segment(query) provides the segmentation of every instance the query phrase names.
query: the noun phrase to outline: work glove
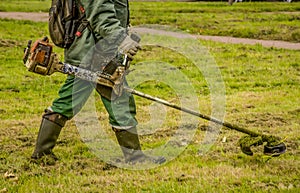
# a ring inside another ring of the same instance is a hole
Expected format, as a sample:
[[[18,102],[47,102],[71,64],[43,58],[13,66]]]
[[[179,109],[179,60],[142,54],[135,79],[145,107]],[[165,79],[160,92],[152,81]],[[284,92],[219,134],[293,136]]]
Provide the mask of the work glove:
[[[120,53],[122,54],[126,54],[129,59],[132,60],[133,60],[133,58],[136,54],[139,51],[137,50],[141,50],[141,47],[137,41],[133,40],[130,36],[126,36],[126,37],[120,45],[119,48]]]

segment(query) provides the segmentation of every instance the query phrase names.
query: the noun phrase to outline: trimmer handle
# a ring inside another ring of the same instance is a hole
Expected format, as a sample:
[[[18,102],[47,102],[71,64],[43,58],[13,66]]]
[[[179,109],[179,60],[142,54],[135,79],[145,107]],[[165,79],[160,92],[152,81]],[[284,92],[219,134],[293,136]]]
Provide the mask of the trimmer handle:
[[[122,64],[124,67],[125,65],[125,69],[129,69],[130,63],[129,65],[130,61],[126,53],[124,56],[124,58]],[[142,40],[141,39],[139,35],[135,33],[131,33],[130,36],[131,39],[138,43]]]

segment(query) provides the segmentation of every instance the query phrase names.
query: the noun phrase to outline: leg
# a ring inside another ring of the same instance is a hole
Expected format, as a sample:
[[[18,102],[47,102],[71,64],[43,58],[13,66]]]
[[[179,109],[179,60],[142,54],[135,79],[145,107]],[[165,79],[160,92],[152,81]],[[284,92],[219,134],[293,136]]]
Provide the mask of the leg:
[[[36,144],[35,149],[31,157],[33,159],[39,159],[45,155],[49,155],[57,159],[52,150],[56,144],[59,135],[62,128],[65,124],[67,120],[71,119],[74,115],[78,113],[88,98],[94,87],[91,83],[78,79],[76,79],[69,75],[64,85],[61,88],[59,92],[59,98],[55,99],[51,107],[45,111],[45,113],[43,116],[38,135]]]
[[[82,108],[88,99],[92,91],[94,90],[95,86],[93,83],[71,76],[68,76],[64,84],[59,91],[59,97],[53,101],[51,108],[53,111],[61,114],[65,116],[69,119],[72,119]]]
[[[136,163],[149,162],[157,164],[161,164],[165,162],[166,161],[164,157],[151,157],[144,154],[141,149],[139,138],[137,132],[136,127],[133,127],[129,129],[120,129],[112,128],[115,132],[118,142],[124,155],[125,161],[127,163],[134,164]]]
[[[62,115],[59,114],[51,111],[50,110],[46,110],[43,116],[38,135],[36,144],[35,149],[31,157],[33,159],[38,159],[44,156],[45,155],[49,155],[55,159],[57,161],[57,157],[53,154],[52,149],[53,149],[55,145],[61,130],[67,120],[67,118]]]
[[[150,162],[158,164],[164,163],[166,161],[164,157],[153,157],[147,156],[142,152],[139,139],[136,128],[137,122],[135,117],[136,113],[136,108],[134,99],[132,95],[124,92],[120,97],[113,101],[111,101],[103,97],[102,98],[103,104],[105,105],[106,109],[109,114],[109,120],[112,127],[115,132],[117,139],[125,158],[125,162],[129,163],[146,162]]]

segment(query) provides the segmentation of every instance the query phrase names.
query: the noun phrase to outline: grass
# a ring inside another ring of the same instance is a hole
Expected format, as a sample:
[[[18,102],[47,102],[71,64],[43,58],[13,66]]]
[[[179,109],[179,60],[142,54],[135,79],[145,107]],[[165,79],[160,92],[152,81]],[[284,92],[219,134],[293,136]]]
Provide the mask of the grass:
[[[25,0],[27,1],[21,0],[15,0],[11,1],[7,0],[2,0],[0,4],[0,11],[7,11],[26,12],[48,12],[50,5],[51,5],[51,1],[43,0]]]
[[[263,47],[259,45],[235,45],[204,41],[199,41],[212,55],[222,75],[226,90],[226,115],[225,120],[256,131],[283,137],[288,148],[287,152],[279,157],[273,158],[262,155],[262,147],[253,148],[255,155],[251,157],[242,154],[237,144],[239,139],[243,134],[224,128],[210,150],[202,156],[198,152],[209,124],[201,119],[195,129],[195,134],[190,143],[179,156],[161,167],[145,170],[130,170],[110,167],[89,150],[87,144],[83,143],[74,121],[69,121],[61,134],[55,152],[60,159],[54,166],[46,166],[29,163],[29,158],[33,150],[42,112],[57,95],[57,91],[66,77],[61,74],[55,74],[49,77],[40,76],[26,71],[22,64],[22,52],[27,40],[40,38],[47,34],[47,27],[45,23],[9,20],[0,20],[0,33],[0,106],[0,192],[139,192],[299,192],[300,137],[299,133],[300,119],[299,94],[300,60],[299,51]],[[185,58],[168,49],[154,48],[147,48],[139,53],[132,68],[138,68],[138,62],[149,58],[153,60],[167,63],[178,69],[189,78],[197,92],[201,113],[211,114],[211,94],[203,75]],[[166,113],[166,120],[155,133],[141,136],[142,149],[150,149],[166,142],[178,127],[178,113],[167,108]],[[142,91],[177,103],[180,97],[173,88],[162,82],[147,81],[136,88]],[[254,13],[260,12],[297,11],[297,4],[288,8],[281,3],[263,7],[259,2],[250,7],[243,7]],[[150,114],[153,103],[136,96],[138,111],[137,118],[142,124],[151,118]],[[110,139],[115,140],[107,122],[107,116],[99,99],[95,94],[98,117]],[[218,9],[242,10],[244,3],[228,8],[218,3],[200,3],[205,10],[201,13],[207,16]],[[136,8],[147,7],[142,3],[133,2]],[[169,7],[178,7],[178,3],[168,3]],[[192,10],[191,4],[184,3],[188,8]],[[61,55],[63,50],[55,49]],[[148,6],[157,4],[146,2]],[[227,142],[221,142],[225,137]],[[253,13],[248,17],[254,17]]]
[[[262,39],[268,39],[292,41],[296,42],[299,41],[299,24],[297,21],[299,18],[299,3],[288,5],[284,3],[248,3],[236,4],[233,6],[229,6],[225,3],[211,3],[209,4],[201,2],[197,3],[171,3],[162,2],[160,3],[154,3],[145,2],[133,4],[132,13],[133,17],[132,21],[133,25],[145,24],[153,24],[170,25],[184,31],[195,34],[208,35],[217,35],[238,37]]]
[[[293,42],[300,42],[300,27],[299,20],[300,2],[289,3],[279,2],[246,2],[234,4],[233,6],[228,6],[227,2],[214,2],[210,3],[204,2],[131,2],[130,4],[132,25],[156,24],[163,25],[168,25],[189,33],[205,35],[215,35],[239,37],[248,38],[281,40]],[[30,1],[2,0],[0,4],[0,11],[7,11],[43,12],[47,12],[50,4],[50,1],[38,1],[34,0]]]

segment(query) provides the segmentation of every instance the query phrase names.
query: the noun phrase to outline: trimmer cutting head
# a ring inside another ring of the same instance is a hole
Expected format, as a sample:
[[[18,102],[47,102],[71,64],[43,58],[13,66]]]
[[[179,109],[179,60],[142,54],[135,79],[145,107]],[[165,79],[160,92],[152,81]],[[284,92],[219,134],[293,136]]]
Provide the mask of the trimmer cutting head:
[[[285,144],[281,142],[282,143],[277,144],[279,145],[272,146],[268,146],[268,144],[264,146],[264,154],[268,155],[273,157],[278,156],[286,152],[286,146]]]
[[[265,135],[253,137],[255,136],[253,136],[248,135],[243,137],[239,140],[240,149],[241,147],[242,152],[248,155],[252,156],[253,154],[251,147],[255,147],[261,145],[262,145],[266,142],[265,146],[264,144],[264,149],[263,153],[266,155],[271,156],[278,156],[286,152],[286,146],[279,138],[272,136],[267,136]]]

